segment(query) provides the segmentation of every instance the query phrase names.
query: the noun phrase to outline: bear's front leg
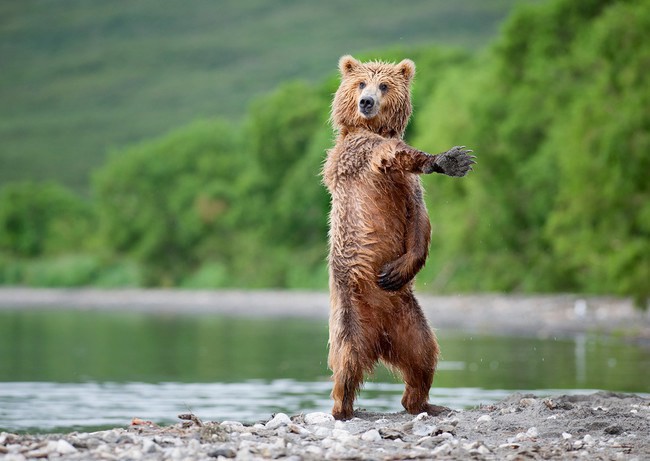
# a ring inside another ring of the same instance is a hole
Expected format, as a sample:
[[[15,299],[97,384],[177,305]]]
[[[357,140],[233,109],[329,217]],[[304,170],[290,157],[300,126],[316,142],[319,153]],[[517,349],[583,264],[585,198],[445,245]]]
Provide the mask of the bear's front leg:
[[[465,148],[465,146],[456,146],[446,152],[435,156],[434,157],[433,161],[428,164],[424,171],[425,174],[436,172],[450,176],[459,177],[465,176],[468,172],[472,170],[472,165],[476,163],[475,156],[469,154],[474,151]]]

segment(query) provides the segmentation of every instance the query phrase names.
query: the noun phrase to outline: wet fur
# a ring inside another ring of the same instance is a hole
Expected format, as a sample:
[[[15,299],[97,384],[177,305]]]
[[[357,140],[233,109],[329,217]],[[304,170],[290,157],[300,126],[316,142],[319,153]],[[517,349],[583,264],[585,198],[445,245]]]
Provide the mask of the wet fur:
[[[380,62],[360,63],[348,55],[340,59],[341,83],[333,99],[331,121],[337,133],[336,145],[329,151],[323,170],[323,179],[331,195],[329,272],[330,276],[329,366],[333,372],[333,414],[338,420],[352,417],[354,400],[366,373],[371,372],[379,359],[401,373],[406,385],[402,403],[408,412],[437,414],[443,408],[428,404],[428,393],[433,380],[439,353],[438,344],[413,293],[413,279],[423,266],[428,255],[431,228],[423,198],[419,174],[436,172],[461,177],[470,169],[474,159],[462,148],[455,148],[438,156],[426,154],[406,144],[402,137],[411,114],[410,85],[416,69],[412,61],[405,60],[397,64]],[[361,82],[377,98],[381,108],[375,117],[365,118],[358,109]],[[379,91],[381,83],[387,84],[387,91]]]

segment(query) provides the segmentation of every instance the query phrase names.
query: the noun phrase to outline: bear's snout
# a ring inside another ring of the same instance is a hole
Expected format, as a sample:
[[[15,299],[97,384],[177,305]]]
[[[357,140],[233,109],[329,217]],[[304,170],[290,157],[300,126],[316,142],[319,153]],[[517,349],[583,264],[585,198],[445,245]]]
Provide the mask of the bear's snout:
[[[362,97],[359,103],[360,109],[363,111],[371,110],[375,103],[374,99],[370,96]]]
[[[375,96],[371,94],[362,94],[359,103],[359,110],[362,115],[367,118],[371,118],[377,115],[378,109],[378,102]]]

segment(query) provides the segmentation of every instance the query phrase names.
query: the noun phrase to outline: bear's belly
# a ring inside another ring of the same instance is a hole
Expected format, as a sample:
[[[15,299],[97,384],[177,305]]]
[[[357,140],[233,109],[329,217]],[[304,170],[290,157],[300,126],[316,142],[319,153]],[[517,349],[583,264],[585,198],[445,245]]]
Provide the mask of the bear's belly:
[[[340,197],[334,197],[330,217],[330,264],[334,270],[355,274],[360,277],[374,279],[380,270],[385,264],[398,258],[406,252],[406,234],[408,215],[408,206],[403,194],[392,194],[383,189],[382,194],[374,194],[366,189],[351,189]]]

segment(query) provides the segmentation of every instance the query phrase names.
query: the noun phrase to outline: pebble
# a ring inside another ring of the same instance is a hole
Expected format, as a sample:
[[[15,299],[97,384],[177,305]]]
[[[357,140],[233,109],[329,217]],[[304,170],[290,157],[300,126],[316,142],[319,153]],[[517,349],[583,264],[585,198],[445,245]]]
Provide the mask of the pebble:
[[[323,424],[334,421],[334,417],[330,414],[322,412],[312,412],[314,413],[309,413],[304,416],[304,420],[306,424],[313,425]]]
[[[274,429],[283,426],[287,425],[292,422],[288,415],[282,413],[278,413],[265,425],[266,429]]]
[[[492,420],[491,416],[486,414],[481,416],[477,419],[477,423],[484,423],[491,422]]]
[[[562,433],[562,438],[566,440],[570,439],[572,438],[572,434],[565,432]]]
[[[382,438],[378,430],[374,429],[371,429],[362,434],[361,439],[368,442],[377,442],[382,440]]]

